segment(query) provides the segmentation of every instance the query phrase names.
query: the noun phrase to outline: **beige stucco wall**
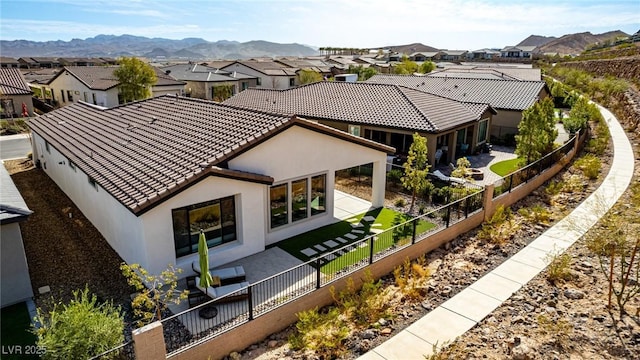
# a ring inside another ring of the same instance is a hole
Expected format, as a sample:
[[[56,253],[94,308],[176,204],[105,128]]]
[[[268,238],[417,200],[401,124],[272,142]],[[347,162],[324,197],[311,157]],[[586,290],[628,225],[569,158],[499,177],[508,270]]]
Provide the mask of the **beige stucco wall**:
[[[507,134],[516,134],[518,129],[518,125],[521,120],[522,116],[522,112],[513,110],[504,110],[500,109],[496,111],[498,114],[493,116],[492,121],[490,128],[490,134],[500,138]]]
[[[0,308],[17,303],[33,297],[33,293],[29,275],[27,260],[25,254],[19,223],[4,224],[0,226],[0,255],[1,259],[0,264],[1,279],[0,284]]]
[[[185,85],[168,85],[164,86],[153,86],[152,89],[152,97],[156,97],[169,94],[172,95],[180,95],[178,96],[184,95],[184,91]]]
[[[8,95],[7,97],[13,100],[14,112],[13,114],[14,118],[22,117],[22,104],[24,103],[27,107],[28,112],[30,117],[34,116],[32,95]]]
[[[93,94],[96,94],[96,105],[110,108],[118,105],[118,90],[116,86],[107,90],[93,90],[87,87],[87,86],[65,70],[65,72],[56,77],[48,86],[52,91],[54,98],[59,104],[61,106],[69,105],[79,101],[84,101],[84,93],[87,93],[88,102],[93,103]],[[73,101],[69,101],[67,91],[71,90],[73,94]],[[65,91],[64,102],[62,100],[61,90]]]

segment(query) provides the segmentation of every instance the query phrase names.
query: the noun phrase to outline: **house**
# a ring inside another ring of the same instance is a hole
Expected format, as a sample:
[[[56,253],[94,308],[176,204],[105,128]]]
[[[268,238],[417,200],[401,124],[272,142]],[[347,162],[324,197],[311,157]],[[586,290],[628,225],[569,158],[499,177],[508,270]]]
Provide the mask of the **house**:
[[[432,61],[439,60],[443,53],[439,51],[435,51],[437,52],[416,52],[409,55],[409,59],[413,61],[418,62]]]
[[[463,150],[473,151],[476,146],[488,141],[488,130],[491,120],[493,109],[485,104],[458,101],[401,86],[383,84],[339,82],[317,82],[286,90],[250,89],[226,100],[225,104],[282,113],[292,113],[334,128],[384,144],[394,147],[400,157],[406,155],[412,142],[412,135],[416,132],[427,138],[429,162],[435,164],[436,151],[444,147],[442,161],[449,161],[464,154]]]
[[[429,73],[428,76],[439,77],[468,78],[498,79],[522,81],[541,81],[542,79],[541,71],[539,68],[512,66],[488,66],[466,65],[455,65],[453,66],[448,66]]]
[[[61,66],[60,62],[57,58],[49,57],[33,57],[29,58],[34,61],[36,63],[35,67],[44,68],[57,68]]]
[[[0,104],[2,108],[0,113],[0,117],[5,118],[10,118],[23,117],[23,112],[26,110],[28,117],[33,116],[33,103],[32,98],[33,92],[29,86],[18,68],[0,68]]]
[[[29,122],[33,137],[34,160],[72,200],[126,262],[139,264],[157,274],[172,263],[190,273],[192,262],[197,259],[198,232],[203,229],[209,242],[211,266],[217,266],[264,250],[266,246],[295,235],[335,222],[333,211],[335,171],[363,164],[373,164],[372,204],[375,208],[384,205],[386,154],[394,152],[392,148],[295,116],[240,108],[204,100],[167,95],[106,109],[81,102],[50,112]]]
[[[439,60],[446,61],[455,61],[457,62],[466,60],[468,51],[464,50],[448,50],[444,49],[439,51]]]
[[[57,59],[61,66],[100,66],[105,64],[100,58],[95,58],[73,57],[62,57]]]
[[[4,166],[0,166],[0,181],[2,185],[0,189],[0,270],[1,277],[0,286],[0,308],[21,302],[33,297],[33,293],[28,268],[20,227],[20,223],[26,220],[32,212],[27,206]]]
[[[245,61],[236,61],[228,65],[221,68],[221,70],[240,73],[255,77],[257,78],[257,87],[272,89],[287,89],[298,85],[297,76],[297,72],[300,68],[292,68],[272,60],[247,60]]]
[[[492,59],[500,57],[501,54],[499,50],[497,50],[486,48],[481,49],[475,50],[468,54],[468,57],[473,60],[492,60]]]
[[[104,107],[113,107],[123,102],[119,95],[118,81],[112,73],[118,66],[65,66],[62,70],[55,75],[47,84],[47,88],[50,89],[54,101],[60,106],[64,106],[81,101]],[[185,83],[177,80],[166,74],[158,68],[154,68],[158,79],[156,84],[152,86],[152,92],[153,96],[158,96],[168,94],[183,94]]]
[[[521,59],[532,59],[536,46],[508,46],[500,50],[500,57],[505,58],[514,59],[512,58]]]
[[[545,81],[529,81],[476,78],[467,77],[394,75],[382,75],[378,74],[367,80],[367,82],[382,84],[394,84],[460,101],[465,101],[489,104],[497,112],[492,118],[490,130],[490,135],[499,138],[516,134],[518,130],[518,125],[522,117],[522,112],[538,101],[551,95]]]
[[[0,57],[0,68],[18,68],[20,64],[19,61],[14,58],[8,57]]]
[[[257,78],[248,75],[237,73],[233,73],[217,69],[202,65],[189,63],[190,64],[178,64],[160,68],[167,74],[177,79],[186,83],[185,88],[186,95],[192,97],[209,100],[222,101],[231,96],[239,92],[248,88],[257,86]]]

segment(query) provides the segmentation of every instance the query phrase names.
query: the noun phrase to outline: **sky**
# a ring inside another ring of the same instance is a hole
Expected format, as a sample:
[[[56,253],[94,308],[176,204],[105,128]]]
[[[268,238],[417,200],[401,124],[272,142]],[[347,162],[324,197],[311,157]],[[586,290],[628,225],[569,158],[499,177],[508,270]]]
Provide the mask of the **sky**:
[[[236,0],[232,1],[146,0],[0,0],[0,40],[27,40],[38,41],[83,39],[101,34],[114,35],[130,34],[140,36],[176,39],[195,37],[210,41],[227,40],[241,41],[262,40],[281,43],[296,43],[320,47],[346,47],[363,48],[420,43],[442,49],[474,50],[484,48],[500,48],[518,43],[530,35],[554,36],[587,31],[597,34],[608,31],[621,30],[629,34],[640,30],[640,0],[509,0]]]

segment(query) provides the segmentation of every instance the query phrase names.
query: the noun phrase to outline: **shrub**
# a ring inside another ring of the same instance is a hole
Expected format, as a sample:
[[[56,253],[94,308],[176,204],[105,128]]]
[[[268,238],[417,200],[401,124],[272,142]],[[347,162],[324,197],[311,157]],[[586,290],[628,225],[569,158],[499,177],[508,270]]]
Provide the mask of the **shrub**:
[[[583,190],[585,185],[580,176],[576,174],[572,174],[564,183],[564,187],[563,185],[562,191],[566,193],[572,193],[576,192],[581,191]]]
[[[548,209],[544,207],[539,204],[536,204],[528,208],[522,208],[518,210],[518,213],[525,218],[530,221],[543,224],[548,225],[552,217],[552,213]]]
[[[512,216],[510,208],[506,208],[501,204],[496,210],[491,219],[483,225],[477,235],[478,239],[485,240],[497,245],[502,245],[512,238],[519,229],[520,225]]]
[[[426,262],[424,254],[412,263],[407,257],[404,262],[404,263],[396,267],[393,272],[395,282],[404,296],[412,300],[416,300],[425,296],[427,291],[427,283],[431,274]]]
[[[304,349],[312,351],[322,358],[328,359],[337,358],[345,352],[344,340],[348,337],[349,333],[348,325],[342,318],[340,312],[337,308],[332,308],[324,314],[318,312],[318,308],[297,313],[298,321],[295,326],[297,331],[289,337],[289,343],[293,350],[300,350]]]
[[[124,340],[124,321],[119,307],[113,306],[112,302],[98,303],[96,295],[89,295],[89,289],[73,291],[74,299],[68,304],[57,303],[49,313],[44,315],[39,308],[35,320],[42,325],[33,331],[37,337],[37,345],[47,350],[42,356],[45,359],[83,359],[97,355],[121,344]],[[106,359],[111,357],[102,357]]]
[[[387,174],[387,179],[390,183],[395,184],[399,184],[401,183],[401,179],[403,175],[402,171],[397,169],[391,169]]]
[[[575,161],[574,165],[583,172],[586,177],[590,179],[597,179],[601,168],[601,160],[593,154],[588,154]]]
[[[562,190],[564,186],[564,182],[560,181],[550,181],[545,188],[545,192],[546,194],[551,196],[559,194]]]
[[[386,301],[386,297],[382,290],[382,282],[374,280],[369,269],[365,273],[364,281],[360,290],[357,289],[352,278],[348,278],[346,288],[336,295],[334,287],[330,289],[333,298],[341,312],[345,317],[355,323],[357,327],[367,326],[388,315],[387,312],[388,307]]]
[[[540,314],[537,318],[538,325],[540,330],[543,334],[549,335],[555,342],[558,346],[562,347],[566,346],[569,342],[571,335],[573,331],[573,327],[569,321],[563,318],[559,319],[553,319],[544,314]]]
[[[398,199],[394,200],[394,205],[399,208],[404,208],[402,207],[406,206],[406,202],[404,198],[396,198]]]
[[[549,264],[547,268],[547,280],[555,284],[560,281],[569,281],[572,277],[571,268],[572,260],[570,254],[559,254],[548,254],[546,259]]]

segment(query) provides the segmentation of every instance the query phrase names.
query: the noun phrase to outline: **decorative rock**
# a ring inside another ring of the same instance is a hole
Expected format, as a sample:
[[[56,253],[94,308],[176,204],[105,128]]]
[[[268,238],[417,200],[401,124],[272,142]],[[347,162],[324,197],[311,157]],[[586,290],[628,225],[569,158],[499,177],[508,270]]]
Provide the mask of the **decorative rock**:
[[[385,326],[387,326],[388,322],[388,321],[383,318],[382,318],[378,321],[378,325],[379,324],[384,327]]]
[[[367,329],[362,332],[361,337],[364,339],[372,339],[376,337],[377,335],[377,331],[374,329]]]
[[[576,289],[566,289],[564,292],[564,296],[568,298],[569,299],[576,300],[584,298],[585,294],[581,291]]]
[[[432,307],[430,303],[428,303],[430,302],[426,300],[421,303],[421,304],[424,309],[428,311],[431,311],[432,309]]]
[[[268,345],[269,348],[274,348],[278,346],[278,341],[276,340],[270,340],[267,345]]]
[[[382,329],[380,332],[381,335],[383,335],[387,336],[391,334],[392,333],[392,329],[387,327],[387,328]]]
[[[535,354],[534,350],[537,346],[537,344],[531,340],[527,338],[521,338],[519,344],[515,346],[512,350],[512,358],[515,360],[530,360],[534,358]]]
[[[516,317],[512,319],[511,323],[514,324],[518,324],[526,322],[523,316],[516,316]]]

